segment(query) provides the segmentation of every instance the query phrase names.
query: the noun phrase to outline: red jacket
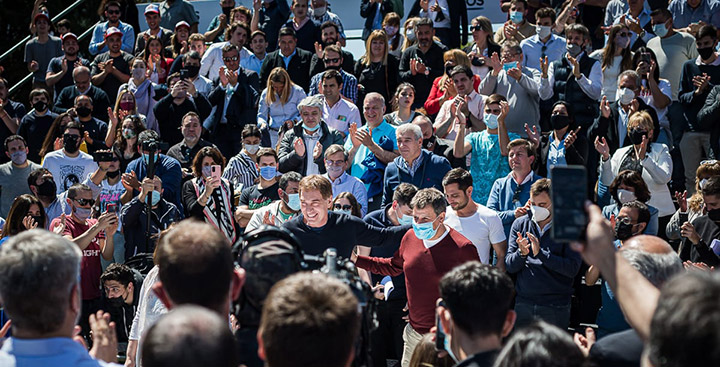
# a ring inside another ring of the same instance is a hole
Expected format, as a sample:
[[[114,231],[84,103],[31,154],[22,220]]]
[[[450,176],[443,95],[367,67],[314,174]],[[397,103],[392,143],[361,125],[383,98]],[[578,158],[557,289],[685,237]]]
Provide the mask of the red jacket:
[[[440,102],[441,98],[445,95],[445,92],[441,90],[439,84],[443,76],[440,76],[434,80],[430,93],[427,99],[424,104],[424,108],[428,115],[434,115],[438,113],[440,109],[442,104]],[[481,82],[481,78],[477,75],[473,75],[473,87],[477,92],[479,86]]]

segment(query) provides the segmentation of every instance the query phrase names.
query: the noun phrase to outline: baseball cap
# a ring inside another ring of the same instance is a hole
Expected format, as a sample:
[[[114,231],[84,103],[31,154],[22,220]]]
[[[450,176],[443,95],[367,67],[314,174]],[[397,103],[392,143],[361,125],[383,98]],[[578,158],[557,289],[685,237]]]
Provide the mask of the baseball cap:
[[[181,27],[185,27],[189,29],[190,29],[190,25],[185,21],[181,21],[176,24],[175,29],[176,30]]]
[[[77,42],[78,38],[74,33],[70,32],[68,32],[61,36],[61,40],[64,42],[66,39],[70,39],[71,38],[76,40]]]
[[[42,12],[38,12],[35,16],[33,22],[37,21],[40,17],[44,18],[49,22],[51,22],[51,20],[48,13],[44,11],[40,11]]]
[[[122,31],[115,27],[111,27],[106,30],[104,38],[106,39],[110,37],[111,36],[116,35],[116,34],[121,36],[123,35]]]
[[[145,9],[144,14],[146,15],[149,13],[154,13],[159,14],[159,9],[158,5],[154,4],[149,4]]]

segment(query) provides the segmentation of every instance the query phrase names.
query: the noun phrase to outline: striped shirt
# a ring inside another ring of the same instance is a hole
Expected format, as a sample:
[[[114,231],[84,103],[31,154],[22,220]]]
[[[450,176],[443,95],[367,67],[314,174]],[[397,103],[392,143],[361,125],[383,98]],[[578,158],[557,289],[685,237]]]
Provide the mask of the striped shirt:
[[[255,162],[243,151],[242,151],[230,159],[222,175],[222,178],[227,179],[232,184],[236,191],[238,191],[251,186],[255,184],[255,181],[259,175]]]

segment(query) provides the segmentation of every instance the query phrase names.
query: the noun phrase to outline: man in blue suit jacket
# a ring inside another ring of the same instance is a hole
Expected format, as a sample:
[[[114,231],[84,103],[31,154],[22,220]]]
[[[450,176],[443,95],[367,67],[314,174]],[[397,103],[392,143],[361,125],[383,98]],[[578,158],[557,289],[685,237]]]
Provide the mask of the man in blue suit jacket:
[[[422,148],[423,136],[420,127],[414,124],[405,124],[398,127],[395,131],[400,155],[387,165],[384,176],[384,189],[382,206],[391,203],[395,188],[402,183],[411,183],[419,189],[428,188],[435,188],[442,190],[442,181],[446,173],[452,168],[448,160],[444,157],[436,155]]]

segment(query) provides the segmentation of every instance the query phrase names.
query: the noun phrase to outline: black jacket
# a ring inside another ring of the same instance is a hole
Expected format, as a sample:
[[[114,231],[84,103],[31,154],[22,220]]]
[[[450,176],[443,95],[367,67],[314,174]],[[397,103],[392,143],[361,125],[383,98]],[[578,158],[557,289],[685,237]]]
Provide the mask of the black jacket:
[[[226,92],[225,88],[219,83],[211,92],[208,98],[211,105],[216,107],[214,112],[205,127],[210,132],[211,140],[214,136],[216,129],[222,118],[223,110],[228,124],[234,128],[241,130],[248,123],[255,124],[257,117],[257,102],[259,97],[258,84],[258,78],[256,73],[241,67],[238,71],[238,80],[235,91],[230,98],[230,102],[226,111],[224,111]]]
[[[631,144],[627,136],[622,146],[619,141],[618,126],[618,121],[619,117],[618,106],[619,102],[616,101],[609,104],[610,110],[610,118],[604,118],[601,113],[595,120],[587,132],[588,141],[594,143],[596,137],[605,137],[610,149],[611,156],[617,149]],[[635,98],[639,103],[638,111],[644,111],[650,114],[653,120],[654,131],[653,136],[653,141],[656,141],[660,131],[660,126],[656,111],[639,98]]]
[[[110,313],[111,321],[116,322],[116,333],[118,342],[127,342],[130,331],[140,298],[140,292],[144,279],[143,275],[138,271],[134,269],[131,269],[133,276],[133,304],[122,303],[121,307],[111,307],[108,303],[105,308]]]
[[[572,145],[565,147],[565,158],[568,165],[585,165],[588,152],[588,142],[586,136],[581,131]],[[554,139],[551,133],[547,133],[542,135],[539,146],[537,148],[537,166],[534,172],[539,176],[544,177],[548,177],[547,162],[550,147],[551,143]]]
[[[280,50],[273,51],[266,56],[261,67],[260,78],[261,85],[266,85],[270,72],[276,67],[281,67],[287,70],[292,82],[303,88],[307,94],[309,90],[311,76],[309,70],[312,57],[312,53],[300,48],[296,48],[296,54],[290,60],[288,67],[286,67]]]
[[[708,215],[703,215],[693,219],[692,224],[702,240],[695,246],[688,238],[683,238],[679,250],[679,255],[682,261],[702,262],[710,266],[716,266],[720,263],[720,259],[710,247],[714,240],[720,239],[720,226],[715,222],[710,219]],[[684,219],[687,220],[686,213]]]
[[[136,196],[127,204],[122,207],[121,212],[121,220],[123,224],[123,232],[125,239],[125,260],[137,254],[144,253],[153,253],[157,239],[155,236],[151,236],[150,248],[146,248],[147,209],[147,205],[139,200],[139,196]],[[168,228],[173,223],[182,220],[182,214],[175,205],[161,198],[157,208],[152,211],[151,228],[149,233],[156,234],[160,231]]]
[[[143,36],[145,34],[149,35],[150,30],[148,29],[138,34],[135,44],[134,53],[136,55],[138,55],[144,51],[145,45],[145,40]],[[173,34],[173,31],[162,27],[159,28],[162,30],[160,40],[163,47],[171,45],[171,38]]]
[[[372,31],[374,20],[377,10],[378,4],[369,0],[362,0],[360,7],[360,16],[365,18],[365,22],[362,35],[362,40],[366,41]],[[387,14],[394,11],[394,8],[391,0],[382,0],[380,11],[381,17],[384,19]]]
[[[460,48],[460,46],[466,44],[468,40],[469,29],[468,12],[467,5],[465,0],[447,0],[450,19],[450,42],[447,46],[451,49]],[[420,0],[416,0],[411,9],[407,17],[418,17],[421,9],[420,4],[419,5]],[[493,55],[490,52],[489,55]]]
[[[93,100],[93,117],[97,118],[103,121],[108,121],[107,108],[111,107],[109,98],[106,92],[99,88],[91,84],[90,89],[86,94]],[[65,112],[74,106],[76,97],[80,95],[80,93],[74,85],[70,85],[70,86],[63,88],[61,92],[56,96],[54,105],[52,109],[55,113],[60,114]]]
[[[306,156],[299,156],[295,151],[293,143],[297,137],[302,138],[303,134],[302,122],[294,126],[292,130],[287,131],[284,135],[278,152],[279,164],[279,171],[285,173],[291,171],[297,172],[304,176],[307,174],[307,162],[306,160],[307,154],[313,154],[313,147],[306,147]],[[344,145],[344,139],[341,133],[334,129],[329,127],[324,121],[320,121],[321,126],[322,136],[319,141],[322,146],[322,153],[319,158],[313,161],[318,165],[320,173],[325,173],[324,156],[325,151],[330,145],[335,144]]]
[[[353,70],[355,63],[353,54],[345,50],[341,50],[342,52],[343,62],[341,66],[342,70],[349,74],[353,74]],[[314,52],[313,53],[310,65],[310,77],[327,70],[325,69],[324,63]]]
[[[717,85],[711,89],[708,95],[704,105],[698,114],[697,117],[698,126],[710,128],[711,136],[710,142],[713,155],[715,159],[718,159],[720,151],[720,145],[718,144],[720,137],[720,124],[715,123],[720,120],[720,85]]]
[[[210,114],[211,110],[211,106],[207,98],[200,93],[192,99],[186,98],[182,103],[178,105],[174,103],[174,97],[169,93],[154,105],[153,110],[159,126],[160,137],[163,141],[172,145],[184,140],[179,128],[181,125],[183,116],[189,112],[196,112],[200,117],[200,121],[204,121]]]

